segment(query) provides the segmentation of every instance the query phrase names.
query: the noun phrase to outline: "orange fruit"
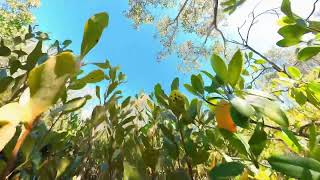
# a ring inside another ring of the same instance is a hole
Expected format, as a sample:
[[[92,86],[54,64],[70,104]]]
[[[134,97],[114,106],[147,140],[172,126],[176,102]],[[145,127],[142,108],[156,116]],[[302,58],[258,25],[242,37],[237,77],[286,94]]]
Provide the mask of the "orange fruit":
[[[222,128],[230,132],[236,132],[236,126],[231,116],[230,109],[230,105],[227,101],[223,100],[221,100],[217,105],[214,112],[215,112],[215,115],[217,123],[219,128]]]

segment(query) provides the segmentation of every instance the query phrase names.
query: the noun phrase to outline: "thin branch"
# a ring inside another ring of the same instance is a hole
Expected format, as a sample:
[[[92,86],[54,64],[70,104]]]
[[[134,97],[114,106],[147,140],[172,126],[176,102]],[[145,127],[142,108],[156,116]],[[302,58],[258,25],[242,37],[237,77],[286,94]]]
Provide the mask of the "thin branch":
[[[174,19],[168,26],[169,26],[177,22],[178,22],[179,18],[181,14],[185,8],[189,0],[185,0],[185,1],[180,9],[178,13]]]
[[[316,9],[316,5],[319,0],[316,0],[313,5],[313,8],[311,12],[307,18],[305,19],[308,21],[315,11]]]
[[[280,131],[281,131],[283,130],[279,127],[277,127],[269,125],[263,124],[264,127],[275,130]],[[302,134],[292,131],[292,132],[294,135],[306,138],[308,138],[308,136],[304,134]],[[250,120],[250,123],[256,124],[260,123],[259,122],[252,120]]]

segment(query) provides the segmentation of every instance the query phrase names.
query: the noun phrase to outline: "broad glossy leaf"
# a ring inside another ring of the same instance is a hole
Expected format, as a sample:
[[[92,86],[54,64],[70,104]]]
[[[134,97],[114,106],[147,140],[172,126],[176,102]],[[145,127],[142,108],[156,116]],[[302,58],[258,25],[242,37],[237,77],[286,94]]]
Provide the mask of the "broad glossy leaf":
[[[217,76],[225,83],[229,82],[228,81],[228,72],[227,67],[223,59],[221,59],[218,55],[214,54],[211,57],[211,65]]]
[[[228,179],[236,176],[241,175],[241,174],[244,170],[245,166],[239,162],[224,162],[226,163],[222,163],[213,168],[209,173],[210,179],[213,180],[224,179]]]
[[[88,97],[78,97],[76,98],[75,98],[65,103],[62,108],[63,108],[63,112],[66,113],[72,112],[77,110],[83,107],[86,103],[88,99]]]
[[[16,126],[21,122],[28,122],[31,117],[31,111],[18,103],[12,103],[5,105],[0,108],[0,152],[4,148],[7,143],[12,139],[16,131]]]
[[[295,24],[293,25],[287,25],[279,29],[278,33],[282,36],[285,38],[283,39],[300,39],[302,35],[303,35],[309,31],[305,28],[299,25]]]
[[[316,127],[314,123],[310,126],[309,131],[309,142],[308,146],[310,151],[310,157],[311,157],[319,161],[320,161],[320,144],[318,142],[316,128]]]
[[[301,146],[298,139],[293,133],[294,132],[292,132],[286,128],[283,128],[282,130],[286,135],[293,143],[298,149],[300,152],[303,151],[303,147]]]
[[[240,113],[233,107],[230,108],[230,112],[233,122],[238,126],[244,128],[248,128],[249,126],[249,118]]]
[[[124,108],[128,106],[130,102],[131,98],[130,96],[128,97],[122,102],[121,107],[122,108]]]
[[[80,81],[86,83],[96,83],[101,81],[104,80],[104,71],[100,70],[95,70],[91,72],[79,80]]]
[[[259,156],[264,149],[266,145],[267,141],[267,133],[264,131],[263,126],[262,124],[257,124],[253,134],[250,139],[248,143],[250,145],[250,149],[255,156]]]
[[[171,85],[171,91],[176,90],[180,89],[179,88],[179,78],[175,78],[172,82]]]
[[[289,126],[289,122],[287,117],[285,113],[280,107],[278,104],[273,101],[270,100],[262,97],[250,95],[249,94],[246,98],[247,102],[248,102],[253,106],[261,113],[265,116],[269,118],[271,120],[283,127],[287,127]]]
[[[58,100],[61,94],[61,91],[65,88],[65,84],[68,78],[77,71],[76,62],[74,57],[70,52],[66,52],[50,57],[46,62],[31,70],[27,82],[30,89],[31,100],[30,101],[30,106],[33,111],[33,116],[35,117],[45,111],[53,104]]]
[[[267,61],[263,59],[258,59],[253,62],[256,64],[265,64]]]
[[[290,18],[294,17],[293,16],[293,13],[292,13],[290,0],[282,0],[281,11]]]
[[[0,56],[10,56],[11,52],[11,51],[8,47],[4,46],[0,46]]]
[[[191,82],[193,89],[197,91],[198,93],[203,94],[204,94],[204,87],[202,79],[198,78],[200,77],[196,75],[192,75],[191,78]]]
[[[28,55],[26,63],[23,67],[23,69],[30,71],[33,67],[34,68],[37,63],[39,59],[43,54],[42,49],[42,42],[43,41],[39,40],[31,53]]]
[[[247,102],[243,99],[239,97],[233,97],[230,101],[231,104],[238,112],[247,117],[249,117],[253,115],[254,115],[255,111],[253,107]]]
[[[18,69],[22,66],[20,61],[16,59],[10,59],[9,62],[10,69],[10,73],[11,75],[15,73],[15,71],[16,73]]]
[[[301,73],[299,69],[293,66],[289,66],[291,67],[288,67],[288,72],[292,78],[296,79],[300,79],[301,77]]]
[[[220,129],[220,132],[223,136],[230,144],[230,148],[234,148],[236,150],[241,154],[245,155],[246,157],[249,153],[250,154],[249,148],[250,148],[248,144],[243,140],[241,136],[237,134],[231,133],[229,131],[222,129]]]
[[[241,71],[242,73],[243,63],[243,58],[242,54],[240,50],[238,50],[233,56],[228,66],[228,76],[230,85],[234,87],[237,83],[240,77]]]
[[[307,101],[307,98],[304,92],[302,92],[304,91],[298,88],[295,88],[291,90],[291,95],[295,98],[296,102],[300,105],[304,105]]]
[[[81,46],[81,58],[83,58],[98,42],[101,36],[103,31],[108,25],[109,17],[107,13],[104,12],[93,15],[85,24],[83,38]]]
[[[101,93],[100,86],[96,86],[95,90],[96,96],[100,101],[101,99],[101,94],[100,96]]]
[[[320,51],[320,46],[308,46],[310,47],[306,47],[302,49],[298,52],[298,59],[302,61],[306,61],[317,55]]]
[[[200,94],[193,88],[194,87],[188,84],[184,84],[184,86],[188,91],[189,92],[194,95],[196,96],[200,96]]]
[[[167,101],[168,99],[168,97],[164,92],[160,84],[157,84],[154,88],[155,96],[157,100],[159,103],[160,104],[166,107],[170,106],[169,105]]]
[[[107,116],[106,115],[106,108],[103,106],[96,106],[93,110],[91,117],[91,122],[90,122],[93,127],[96,127],[106,120]]]
[[[296,38],[287,38],[283,39],[277,42],[276,44],[280,47],[288,47],[299,44],[300,43],[300,39]]]
[[[59,160],[58,161],[56,169],[57,167],[57,171],[56,178],[59,178],[62,174],[63,176],[63,174],[71,163],[71,161],[67,158],[63,157],[65,158],[62,158]]]
[[[65,47],[62,48],[65,48],[69,46],[72,42],[71,40],[66,40],[61,44]]]
[[[107,60],[103,63],[93,63],[93,65],[97,66],[102,69],[107,69],[111,67],[109,61]]]
[[[291,177],[298,178],[304,178],[305,170],[311,171],[310,172],[312,176],[312,179],[316,180],[320,178],[320,162],[316,160],[311,158],[295,156],[283,155],[278,155],[276,156],[271,156],[268,160],[268,161],[272,167],[274,169],[287,175]]]

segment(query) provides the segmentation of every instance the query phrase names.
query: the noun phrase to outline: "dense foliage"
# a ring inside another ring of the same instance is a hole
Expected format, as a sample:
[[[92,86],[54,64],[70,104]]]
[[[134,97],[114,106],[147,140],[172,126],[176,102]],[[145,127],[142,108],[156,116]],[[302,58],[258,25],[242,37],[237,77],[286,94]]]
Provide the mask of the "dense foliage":
[[[112,66],[109,61],[82,63],[86,56],[91,49],[96,46],[104,30],[108,26],[109,18],[107,13],[102,12],[92,16],[85,24],[80,56],[74,54],[68,47],[72,41],[56,41],[44,51],[46,42],[50,42],[48,35],[31,26],[26,33],[1,42],[0,49],[1,60],[6,62],[2,69],[6,69],[7,75],[0,78],[0,179],[69,179],[73,178],[88,179],[284,179],[292,178],[303,179],[320,179],[319,109],[320,105],[320,67],[311,67],[311,71],[300,71],[298,66],[283,67],[254,49],[248,42],[248,36],[238,41],[224,39],[224,44],[233,43],[246,50],[236,49],[230,59],[223,53],[212,53],[210,60],[212,66],[211,71],[202,71],[190,77],[190,83],[181,85],[177,77],[170,83],[162,86],[171,86],[171,92],[165,92],[160,84],[155,85],[153,94],[140,94],[135,97],[125,97],[119,88],[126,80],[125,74],[116,66]],[[283,39],[276,44],[283,48],[295,46],[297,59],[301,62],[312,61],[320,51],[319,41],[320,22],[301,17],[293,12],[289,0],[283,0],[281,8],[283,15],[279,32]],[[89,100],[96,104],[90,118],[84,119],[78,114]],[[232,13],[243,1],[230,0],[219,5],[228,13]],[[86,87],[96,85],[96,94],[94,98],[89,95],[76,97],[72,96]],[[263,86],[257,86],[258,81],[261,76],[265,78]],[[87,66],[94,67],[92,71],[86,73],[83,69]],[[303,38],[305,34],[313,36],[307,43]],[[193,95],[186,95],[181,92],[183,87]]]

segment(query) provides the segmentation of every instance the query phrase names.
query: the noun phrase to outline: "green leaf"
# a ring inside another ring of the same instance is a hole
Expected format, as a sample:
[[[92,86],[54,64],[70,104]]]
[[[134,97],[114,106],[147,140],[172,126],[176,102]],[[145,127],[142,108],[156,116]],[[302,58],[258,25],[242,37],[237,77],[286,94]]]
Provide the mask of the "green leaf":
[[[237,126],[244,128],[248,128],[249,126],[249,118],[245,116],[239,112],[232,106],[230,109],[230,113],[233,121]]]
[[[97,66],[102,69],[107,69],[111,67],[109,61],[107,60],[103,63],[93,63],[93,65]]]
[[[306,47],[302,49],[298,52],[298,59],[302,61],[306,61],[317,55],[320,51],[320,46],[308,46],[310,47]]]
[[[168,97],[164,92],[160,84],[157,84],[154,88],[155,96],[158,102],[162,105],[166,107],[170,106],[169,105],[167,101],[168,101]]]
[[[194,90],[203,95],[204,93],[204,87],[203,80],[198,77],[200,76],[192,75],[191,78],[191,83]]]
[[[244,170],[244,165],[239,162],[224,162],[226,163],[222,163],[213,168],[209,173],[210,179],[213,180],[223,179],[227,179],[240,175]]]
[[[263,115],[267,117],[271,120],[283,127],[287,127],[289,126],[289,122],[287,117],[284,111],[282,111],[282,110],[278,104],[268,99],[262,97],[250,95],[249,94],[246,98],[247,102],[256,108],[256,110],[263,114]]]
[[[292,78],[296,79],[300,79],[301,77],[301,73],[299,69],[293,66],[289,66],[291,67],[288,67],[288,72]]]
[[[81,46],[81,59],[97,44],[101,36],[103,31],[108,25],[109,17],[107,13],[104,12],[93,15],[85,24],[83,38]]]
[[[65,113],[67,113],[75,111],[83,107],[86,103],[88,99],[88,97],[79,97],[75,98],[67,102],[62,106],[64,114]]]
[[[69,165],[70,165],[71,161],[67,158],[61,158],[58,162],[56,168],[57,168],[57,172],[56,176],[57,180],[66,170]]]
[[[121,107],[122,108],[124,108],[128,106],[130,102],[131,98],[130,96],[128,97],[122,102]]]
[[[184,84],[184,86],[188,91],[189,92],[194,95],[196,96],[200,96],[200,94],[193,88],[194,87],[188,84]]]
[[[253,134],[250,139],[248,143],[252,152],[255,156],[259,156],[265,147],[267,142],[267,134],[263,129],[263,125],[261,124],[257,124]]]
[[[172,81],[171,86],[171,91],[176,90],[180,89],[179,88],[179,78],[177,77]]]
[[[241,154],[242,154],[246,156],[251,153],[249,151],[249,146],[238,134],[232,133],[226,130],[222,129],[219,129],[220,132],[224,138],[225,139],[230,143],[230,147],[234,148],[236,150]]]
[[[283,26],[283,27],[279,29],[278,33],[282,36],[285,38],[283,39],[301,39],[302,35],[303,35],[308,32],[310,32],[307,29],[297,24],[293,24],[295,25],[289,25]]]
[[[216,78],[213,76],[213,75],[206,71],[202,70],[201,72],[207,76],[208,78],[212,80]]]
[[[46,110],[59,99],[62,91],[65,87],[66,81],[71,75],[75,74],[77,70],[76,63],[74,56],[69,52],[65,52],[52,57],[51,57],[44,63],[31,70],[28,77],[27,83],[30,89],[31,101],[31,105],[34,112],[34,116],[37,116]]]
[[[320,178],[320,162],[316,160],[311,158],[295,156],[282,155],[279,155],[275,156],[271,156],[268,160],[268,161],[272,167],[274,169],[291,177],[298,178],[303,178],[305,172],[303,171],[308,170],[312,175],[312,179],[316,180]]]
[[[258,59],[253,62],[256,64],[265,64],[267,61],[263,59]]]
[[[233,107],[241,114],[247,117],[252,117],[250,116],[254,115],[255,111],[253,107],[243,99],[239,97],[233,97],[230,101],[230,102],[232,106]]]
[[[41,56],[43,55],[42,50],[42,42],[40,39],[37,44],[33,50],[28,56],[26,62],[26,63],[23,67],[24,70],[28,70],[28,71],[35,67],[36,64]]]
[[[309,129],[309,142],[308,146],[310,151],[310,157],[311,157],[319,161],[320,161],[320,144],[318,142],[317,138],[317,134],[316,127],[314,123],[313,122]]]
[[[80,81],[86,83],[96,83],[101,81],[104,80],[104,71],[100,70],[95,70],[91,72],[79,80]]]
[[[96,93],[96,97],[100,100],[101,100],[100,90],[100,86],[96,86],[95,93]]]
[[[29,120],[31,117],[31,111],[22,106],[18,103],[12,103],[5,105],[0,108],[0,152],[2,151],[5,146],[13,137],[16,131],[16,125],[17,127],[20,122],[30,121]]]
[[[65,48],[69,46],[72,42],[71,40],[66,40],[62,43],[64,47],[62,48]]]
[[[107,117],[106,112],[106,108],[103,106],[96,106],[93,110],[91,117],[91,122],[90,122],[93,127],[96,127],[106,120]]]
[[[283,39],[277,42],[276,44],[280,47],[288,47],[299,44],[300,43],[300,39],[296,38],[289,38],[291,39],[287,38],[289,39]]]
[[[8,47],[4,46],[0,46],[0,56],[10,56],[11,52],[11,51]]]
[[[304,105],[307,101],[307,98],[303,91],[304,90],[302,90],[299,88],[293,88],[295,89],[291,89],[291,95],[295,98],[296,102],[300,105]]]
[[[10,69],[10,73],[11,75],[15,73],[15,71],[16,73],[18,69],[22,66],[19,60],[15,59],[10,59],[9,62]]]
[[[286,15],[291,18],[293,18],[293,13],[292,13],[290,0],[283,0],[282,3],[281,7],[281,11]]]
[[[295,135],[292,133],[294,132],[292,132],[286,128],[282,128],[282,130],[286,135],[293,143],[298,149],[300,152],[303,151],[303,147],[300,145],[299,141]]]
[[[228,76],[230,85],[233,87],[236,85],[240,77],[241,71],[242,73],[243,63],[243,58],[242,54],[240,50],[238,50],[233,56],[228,66]]]
[[[217,76],[225,83],[229,82],[228,81],[228,72],[227,67],[225,63],[218,55],[214,54],[211,57],[211,65]]]

